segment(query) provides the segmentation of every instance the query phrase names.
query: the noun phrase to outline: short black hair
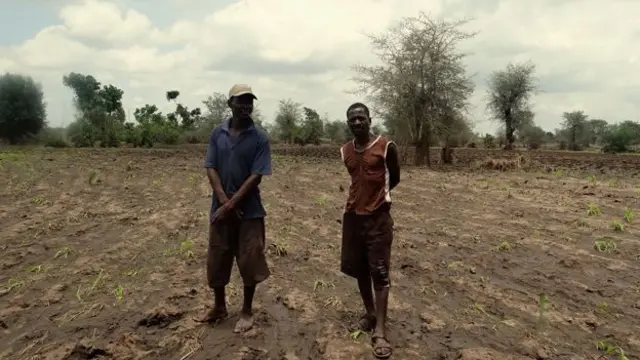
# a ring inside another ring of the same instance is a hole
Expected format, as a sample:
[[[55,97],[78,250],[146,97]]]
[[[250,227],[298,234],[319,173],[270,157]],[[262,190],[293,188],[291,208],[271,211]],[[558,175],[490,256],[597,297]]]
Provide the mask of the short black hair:
[[[361,108],[364,109],[365,113],[366,113],[367,117],[371,117],[370,116],[369,108],[364,104],[360,102],[356,102],[349,106],[346,113],[347,113],[347,117],[350,111],[357,108]]]

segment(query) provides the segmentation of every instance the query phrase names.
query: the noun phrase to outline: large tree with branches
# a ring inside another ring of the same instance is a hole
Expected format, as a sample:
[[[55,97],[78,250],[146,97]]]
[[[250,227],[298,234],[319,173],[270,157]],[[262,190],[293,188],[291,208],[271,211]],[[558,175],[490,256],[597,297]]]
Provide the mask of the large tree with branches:
[[[487,100],[487,107],[495,119],[504,127],[506,139],[505,149],[512,149],[516,132],[532,124],[534,115],[530,108],[529,100],[537,88],[536,82],[534,77],[535,67],[534,63],[527,62],[519,64],[508,64],[506,69],[494,71],[489,77],[488,81]]]
[[[434,140],[444,140],[446,145],[451,134],[460,131],[462,127],[470,128],[465,115],[469,97],[474,89],[474,85],[466,71],[463,61],[466,55],[458,49],[460,43],[473,37],[475,33],[461,30],[468,20],[455,21],[433,20],[426,14],[421,12],[418,16],[405,18],[389,28],[385,33],[369,36],[373,50],[382,63],[376,66],[354,65],[355,74],[354,80],[358,85],[356,92],[367,96],[368,100],[374,102],[376,114],[384,120],[387,129],[397,140],[406,145],[410,144],[416,147],[414,162],[418,166],[426,161],[430,165],[429,149]]]

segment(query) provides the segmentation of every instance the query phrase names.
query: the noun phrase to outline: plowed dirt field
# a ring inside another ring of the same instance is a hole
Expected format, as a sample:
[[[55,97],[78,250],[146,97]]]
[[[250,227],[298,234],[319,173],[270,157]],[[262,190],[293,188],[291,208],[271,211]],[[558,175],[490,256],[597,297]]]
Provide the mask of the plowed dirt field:
[[[340,219],[349,179],[339,160],[274,155],[274,175],[264,180],[261,188],[267,212],[267,238],[272,276],[259,288],[256,297],[257,327],[245,335],[232,334],[232,327],[241,302],[241,283],[236,269],[229,289],[232,318],[214,327],[193,322],[213,302],[205,285],[206,238],[211,192],[202,169],[202,149],[161,150],[13,150],[0,153],[0,359],[209,359],[332,360],[373,359],[367,334],[352,334],[346,329],[362,312],[355,282],[339,273]],[[640,355],[640,219],[633,219],[633,210],[640,210],[640,178],[617,172],[613,175],[586,165],[580,172],[560,169],[549,172],[435,171],[405,167],[400,186],[392,193],[395,230],[390,307],[390,340],[395,347],[394,360],[459,359],[621,359],[622,350],[630,360]]]

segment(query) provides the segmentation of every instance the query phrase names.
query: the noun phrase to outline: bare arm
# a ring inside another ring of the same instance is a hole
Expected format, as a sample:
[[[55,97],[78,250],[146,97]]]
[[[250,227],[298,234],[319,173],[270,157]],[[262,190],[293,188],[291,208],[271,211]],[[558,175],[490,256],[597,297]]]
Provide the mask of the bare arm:
[[[232,208],[239,203],[247,194],[249,191],[260,184],[263,175],[256,174],[252,174],[246,179],[238,190],[232,197],[229,201]]]
[[[251,170],[251,174],[243,183],[236,193],[232,197],[230,201],[232,206],[233,206],[243,199],[249,191],[258,186],[261,182],[262,176],[271,174],[271,160],[270,145],[267,137],[265,137],[260,141],[252,162]]]
[[[395,188],[399,184],[400,180],[400,169],[398,151],[396,144],[392,142],[393,143],[389,143],[385,160],[389,174],[390,189]]]
[[[229,200],[223,189],[221,181],[219,175],[217,171],[218,167],[217,158],[217,147],[216,143],[217,139],[217,134],[215,130],[214,130],[209,138],[209,142],[205,159],[205,165],[207,176],[212,189],[216,197],[221,203],[225,203]]]
[[[221,181],[219,176],[217,172],[214,168],[207,168],[206,171],[209,182],[218,200],[222,203],[229,201],[227,196],[222,187]]]

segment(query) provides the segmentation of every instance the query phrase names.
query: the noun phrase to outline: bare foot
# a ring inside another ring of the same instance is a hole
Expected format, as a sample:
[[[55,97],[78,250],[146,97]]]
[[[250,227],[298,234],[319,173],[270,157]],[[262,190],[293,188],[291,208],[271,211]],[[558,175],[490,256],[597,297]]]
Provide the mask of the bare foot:
[[[214,323],[225,319],[228,315],[226,308],[211,308],[205,315],[205,316],[199,319],[193,319],[196,321],[202,323]]]
[[[243,333],[248,331],[253,328],[253,318],[251,315],[241,314],[240,317],[236,323],[234,330],[234,333]]]
[[[392,352],[392,348],[389,342],[384,335],[374,334],[371,339],[372,342],[373,354],[377,359],[387,359],[391,357]]]

